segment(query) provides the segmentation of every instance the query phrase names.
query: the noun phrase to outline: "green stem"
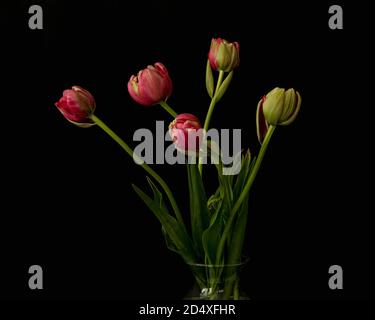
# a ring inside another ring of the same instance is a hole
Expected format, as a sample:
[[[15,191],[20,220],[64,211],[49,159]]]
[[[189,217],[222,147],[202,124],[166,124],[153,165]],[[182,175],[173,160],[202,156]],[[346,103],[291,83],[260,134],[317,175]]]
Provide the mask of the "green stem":
[[[240,196],[234,206],[232,210],[232,214],[233,213],[237,212],[250,189],[256,177],[260,167],[266,151],[271,138],[276,128],[275,126],[271,125],[268,130],[260,151],[257,159],[253,169],[252,170],[251,175],[244,188]]]
[[[239,278],[237,275],[237,279],[236,277],[233,293],[233,299],[235,300],[239,300]]]
[[[166,101],[162,101],[161,103],[160,101],[160,104],[174,119],[177,115],[177,113],[168,105]]]
[[[207,114],[205,119],[204,128],[205,132],[207,132],[209,127],[210,122],[215,105],[216,105],[215,96],[211,99],[211,100]]]
[[[140,166],[155,179],[164,190],[168,198],[175,213],[177,219],[182,225],[185,229],[185,225],[180,211],[171,191],[166,183],[150,166],[144,162]],[[91,119],[102,129],[116,142],[133,158],[138,158],[137,156],[129,146],[115,133],[103,122],[99,118],[92,114]]]
[[[225,71],[220,71],[219,73],[218,82],[217,82],[215,91],[214,95],[211,99],[211,100],[207,114],[205,120],[204,127],[204,131],[207,132],[209,127],[210,122],[214,108],[216,104],[216,100],[215,97],[220,87],[223,80],[224,72]],[[203,164],[201,163],[200,162],[198,166],[200,174],[202,174]]]
[[[204,130],[207,131],[208,131],[209,126],[213,111],[216,104],[216,100],[215,98],[219,88],[220,88],[222,81],[223,81],[224,71],[220,71],[218,81],[216,86],[215,93],[212,99],[207,113],[204,125]]]
[[[230,299],[230,295],[231,296],[233,290],[234,280],[230,279],[231,280],[226,280],[224,288],[224,293],[223,297],[225,301],[226,300]]]
[[[220,87],[223,80],[224,72],[225,71],[219,71],[219,75],[218,80],[216,87],[214,97],[217,94],[218,90]]]
[[[265,154],[268,145],[276,127],[271,125],[270,125],[256,161],[256,162],[249,178],[244,188],[232,209],[218,246],[217,259],[219,262],[224,250],[225,242],[231,230],[231,226],[233,222],[237,212],[249,191],[256,177]]]

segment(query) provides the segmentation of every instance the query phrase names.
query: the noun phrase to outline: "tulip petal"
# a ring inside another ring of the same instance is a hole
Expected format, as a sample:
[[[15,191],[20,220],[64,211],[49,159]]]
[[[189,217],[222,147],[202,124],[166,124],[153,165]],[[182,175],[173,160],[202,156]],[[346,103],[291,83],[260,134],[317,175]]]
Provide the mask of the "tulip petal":
[[[294,112],[295,108],[296,97],[294,89],[293,90],[292,88],[285,91],[284,102],[283,112],[280,118],[280,123],[281,123],[288,120]]]
[[[95,109],[95,101],[92,95],[86,90],[78,86],[73,86],[72,89],[68,89],[63,91],[63,95],[58,102],[55,103],[55,105],[65,118],[72,123],[78,126],[83,127],[88,127],[94,124],[90,118]]]
[[[263,102],[265,98],[264,96],[259,102],[257,107],[256,114],[256,123],[257,135],[259,143],[262,144],[263,141],[267,133],[268,129],[268,125],[265,119],[263,112]]]
[[[172,81],[169,76],[166,67],[162,63],[158,62],[153,66],[149,65],[146,69],[140,71],[137,77],[133,76],[130,79],[128,83],[128,89],[129,93],[134,100],[138,103],[145,106],[149,106],[154,105],[166,100],[172,93],[173,88]]]
[[[213,97],[214,91],[214,81],[211,67],[210,62],[211,61],[207,60],[206,71],[206,85],[207,91],[211,99]]]
[[[281,88],[275,88],[270,92],[266,95],[265,100],[264,100],[262,105],[263,109],[263,113],[268,124],[273,125],[278,125],[279,123],[280,118],[283,112],[284,102],[284,95],[285,89]]]
[[[169,128],[169,133],[175,146],[177,150],[187,155],[196,157],[199,153],[200,147],[202,143],[203,139],[203,132],[199,119],[195,116],[191,114],[185,113],[176,116],[175,120],[170,123]]]
[[[239,65],[239,45],[236,41],[232,43],[220,38],[216,39],[212,39],[209,54],[209,59],[211,67],[215,70],[220,71],[229,72]]]
[[[284,122],[279,125],[283,125],[283,126],[291,124],[294,121],[298,114],[300,110],[301,102],[301,97],[299,93],[299,92],[296,91],[296,97],[295,108],[294,112],[287,121]]]

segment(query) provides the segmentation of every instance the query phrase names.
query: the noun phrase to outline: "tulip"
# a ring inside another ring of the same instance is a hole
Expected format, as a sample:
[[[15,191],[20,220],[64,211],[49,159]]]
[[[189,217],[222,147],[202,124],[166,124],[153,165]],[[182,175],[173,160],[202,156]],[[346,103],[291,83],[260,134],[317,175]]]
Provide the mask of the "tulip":
[[[240,61],[239,56],[239,43],[235,42],[231,43],[223,39],[219,38],[217,39],[212,39],[209,54],[209,59],[211,66],[214,70],[227,72],[231,71],[238,66]]]
[[[155,63],[154,66],[149,65],[148,67],[143,70],[139,71],[137,76],[132,75],[128,83],[128,89],[129,93],[134,100],[138,103],[145,106],[149,106],[153,105],[158,104],[164,101],[171,95],[173,86],[167,70],[165,66],[161,63]]]
[[[283,88],[275,88],[259,101],[258,106],[257,113],[262,112],[265,120],[269,125],[288,125],[294,121],[296,117],[299,112],[301,103],[301,97],[299,93],[292,88],[287,90]]]
[[[94,122],[90,118],[94,111],[96,106],[95,101],[91,93],[84,89],[78,86],[73,86],[72,89],[68,89],[63,91],[63,95],[58,102],[54,104],[67,120],[78,126],[85,128],[94,125]]]
[[[199,119],[195,116],[191,114],[186,113],[177,115],[174,121],[170,123],[169,128],[169,133],[177,150],[178,150],[189,155],[196,155],[199,150],[202,139],[203,133],[201,125]]]

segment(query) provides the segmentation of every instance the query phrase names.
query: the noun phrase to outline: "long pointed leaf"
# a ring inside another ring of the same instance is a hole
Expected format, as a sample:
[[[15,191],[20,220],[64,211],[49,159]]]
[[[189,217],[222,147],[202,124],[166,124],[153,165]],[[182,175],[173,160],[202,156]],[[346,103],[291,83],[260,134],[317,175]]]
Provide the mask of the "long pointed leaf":
[[[233,264],[241,262],[241,258],[244,240],[246,232],[247,221],[248,215],[248,196],[247,196],[240,208],[236,221],[233,226],[231,237],[229,241],[228,264]]]
[[[206,71],[206,85],[207,91],[209,95],[212,99],[213,96],[214,90],[214,81],[211,67],[210,62],[211,61],[207,60]]]
[[[251,162],[251,158],[250,151],[248,150],[242,162],[242,166],[240,172],[237,177],[235,185],[233,191],[234,197],[234,201],[236,201],[242,190],[245,184],[249,171],[250,164]]]
[[[199,172],[197,164],[187,164],[188,172],[190,204],[190,211],[191,221],[192,237],[196,248],[197,248],[199,254],[203,259],[204,253],[202,242],[202,235],[204,231],[209,227],[210,219],[209,212],[207,206],[207,200],[205,190],[201,176]]]
[[[223,82],[218,90],[218,91],[214,97],[216,101],[216,103],[220,100],[225,93],[228,88],[233,76],[233,69],[227,76]]]
[[[203,246],[206,257],[208,260],[209,264],[215,264],[216,260],[217,246],[221,238],[221,234],[223,229],[223,222],[222,218],[220,214],[217,214],[215,220],[208,229],[204,231],[202,238]]]
[[[186,233],[184,229],[176,219],[170,215],[163,209],[164,205],[161,205],[161,201],[158,195],[158,191],[155,186],[151,183],[153,186],[153,193],[157,195],[155,199],[153,200],[140,189],[136,186],[132,185],[134,190],[145,203],[158,219],[167,234],[177,249],[179,254],[188,262],[193,262],[196,260],[194,248],[193,248],[190,237]]]
[[[225,221],[227,220],[233,201],[233,194],[229,178],[228,177],[230,176],[223,175],[222,172],[222,163],[221,163],[217,165],[216,166],[218,172],[218,176],[220,188],[220,192],[223,199],[223,208],[222,212]]]

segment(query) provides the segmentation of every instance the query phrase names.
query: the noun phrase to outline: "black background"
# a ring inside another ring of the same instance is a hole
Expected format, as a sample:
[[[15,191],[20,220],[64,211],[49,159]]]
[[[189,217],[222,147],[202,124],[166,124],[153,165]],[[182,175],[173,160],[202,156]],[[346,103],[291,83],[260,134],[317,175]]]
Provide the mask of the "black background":
[[[215,110],[212,125],[219,128],[243,128],[243,147],[250,147],[253,154],[259,151],[255,127],[255,108],[260,97],[276,86],[296,88],[302,95],[302,110],[294,124],[277,130],[251,193],[246,253],[252,258],[243,276],[243,285],[251,299],[325,299],[374,298],[372,210],[366,204],[372,193],[370,141],[372,93],[366,89],[367,75],[371,75],[368,29],[363,7],[341,2],[305,3],[235,2],[189,5],[185,2],[173,1],[132,2],[111,0],[96,2],[50,0],[1,4],[2,54],[2,93],[1,130],[2,142],[0,238],[1,252],[1,297],[15,299],[179,299],[190,289],[192,282],[190,272],[179,257],[166,248],[159,223],[132,190],[131,182],[147,190],[144,171],[98,128],[82,129],[69,124],[54,107],[63,90],[73,85],[80,85],[94,94],[97,104],[97,115],[134,147],[132,136],[137,128],[155,128],[155,120],[172,120],[159,106],[145,108],[132,101],[125,87],[130,76],[147,65],[159,61],[166,65],[174,83],[174,91],[169,101],[177,111],[194,113],[203,121],[209,102],[204,83],[205,66],[211,38],[219,36],[241,44],[241,62],[228,92]],[[155,166],[173,189],[181,208],[188,208],[186,173],[183,166]],[[328,9],[330,4],[342,4],[344,11],[344,30],[329,30],[328,25]],[[44,272],[44,290],[31,291],[28,287],[28,267],[34,264],[42,265]],[[333,291],[328,288],[328,267],[334,264],[342,265],[344,272],[344,289]],[[44,30],[28,29],[28,9],[31,4],[40,4],[44,11]],[[209,191],[216,186],[214,171],[207,170],[207,184]]]

